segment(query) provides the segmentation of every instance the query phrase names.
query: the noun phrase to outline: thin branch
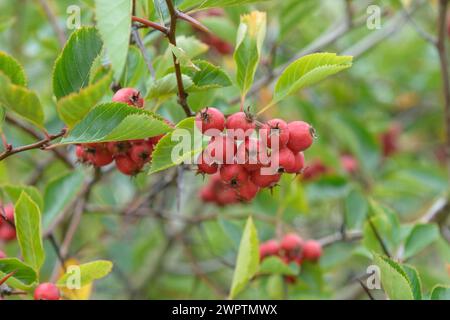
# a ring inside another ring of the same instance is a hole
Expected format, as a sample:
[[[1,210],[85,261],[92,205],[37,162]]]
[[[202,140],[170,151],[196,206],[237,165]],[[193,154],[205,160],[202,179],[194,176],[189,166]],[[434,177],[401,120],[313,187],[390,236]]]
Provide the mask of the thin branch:
[[[63,29],[59,26],[56,15],[54,13],[46,0],[38,0],[48,19],[52,27],[58,38],[58,42],[62,48],[66,43],[67,39],[66,35]]]
[[[358,278],[357,280],[361,286],[364,290],[367,295],[369,296],[370,300],[375,300],[375,299],[368,288],[363,282],[362,280]]]
[[[194,27],[199,30],[207,33],[211,33],[211,31],[199,21],[194,18],[191,16],[182,12],[178,12],[178,18],[185,21],[189,23]]]
[[[166,35],[170,32],[169,31],[166,27],[159,24],[140,17],[132,16],[132,21],[141,23],[147,27],[149,27],[159,31]]]
[[[381,247],[385,255],[389,257],[390,259],[391,255],[385,243],[375,226],[371,220],[371,219],[369,216],[368,221],[370,226]]]
[[[414,19],[409,12],[408,9],[404,7],[403,3],[402,2],[403,10],[410,24],[423,39],[428,42],[434,46],[436,46],[437,42],[437,39],[430,34],[419,25]]]
[[[155,78],[155,71],[152,64],[151,60],[145,47],[139,33],[138,29],[135,26],[132,31],[132,34],[137,45],[143,56],[145,62],[150,73],[152,78]]]
[[[178,101],[185,113],[187,117],[193,116],[193,114],[188,105],[187,100],[187,94],[185,91],[183,82],[182,77],[181,68],[178,60],[173,52],[172,54],[175,71],[177,83],[178,91]],[[177,20],[179,16],[177,11],[174,6],[172,0],[165,0],[169,11],[170,17],[170,27],[169,31],[167,35],[170,43],[175,46],[177,45],[176,40],[176,34]]]

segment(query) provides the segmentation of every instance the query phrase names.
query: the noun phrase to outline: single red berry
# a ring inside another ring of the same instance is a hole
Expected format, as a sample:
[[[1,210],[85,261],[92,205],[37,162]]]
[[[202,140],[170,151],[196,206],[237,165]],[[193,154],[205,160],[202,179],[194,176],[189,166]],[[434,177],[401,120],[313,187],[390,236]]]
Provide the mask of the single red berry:
[[[230,205],[235,203],[239,201],[236,191],[227,185],[222,185],[221,190],[219,190],[216,194],[216,201],[219,206],[223,206]]]
[[[60,293],[58,288],[52,283],[43,283],[39,285],[38,285],[34,292],[34,300],[59,300],[60,298]]]
[[[256,126],[254,118],[251,114],[244,112],[238,112],[229,116],[226,121],[227,134],[231,137],[239,140],[243,140],[245,138],[250,136]]]
[[[103,145],[99,145],[94,151],[91,151],[87,153],[87,158],[90,163],[96,167],[100,167],[105,166],[113,162],[113,157],[109,150]]]
[[[145,140],[142,143],[134,144],[129,152],[130,158],[135,162],[139,164],[143,165],[151,160],[152,155],[153,151],[153,145],[146,143]]]
[[[290,149],[295,153],[306,150],[308,148],[312,145],[314,137],[314,130],[311,125],[305,122],[301,121],[293,121],[288,124],[289,136],[289,140],[287,146]]]
[[[359,165],[357,159],[353,156],[349,154],[345,154],[341,156],[341,164],[344,170],[348,173],[352,174],[358,171],[359,167]]]
[[[83,163],[87,161],[87,154],[83,145],[76,145],[75,153],[78,160]]]
[[[127,155],[120,155],[115,158],[115,162],[118,170],[124,174],[127,175],[133,176],[139,173],[142,168],[142,164],[135,162]]]
[[[217,172],[219,167],[217,163],[208,155],[206,151],[203,151],[199,156],[197,161],[198,173],[203,174],[213,174]]]
[[[220,134],[224,130],[225,126],[225,117],[221,111],[215,108],[211,107],[206,107],[197,114],[195,122],[198,129],[204,134],[210,136],[216,136]]]
[[[1,250],[0,251],[0,259],[8,258],[7,257],[7,256],[5,252]]]
[[[236,162],[243,165],[246,170],[250,172],[258,170],[265,165],[268,165],[270,161],[268,154],[268,150],[261,140],[252,138],[249,138],[244,141],[245,142],[240,144],[237,150],[236,157]]]
[[[278,255],[280,248],[279,242],[273,239],[265,242],[261,243],[259,248],[260,258],[261,260],[269,256],[273,256]]]
[[[327,173],[329,169],[319,158],[318,160],[314,160],[311,164],[304,169],[302,176],[302,180],[307,181],[311,181],[316,179]]]
[[[220,174],[222,181],[234,188],[240,186],[244,184],[248,181],[248,174],[246,170],[244,169],[242,165],[234,164],[225,164],[227,165],[223,165],[220,169]]]
[[[200,190],[200,197],[203,202],[215,202],[216,198],[216,196],[213,189],[209,186],[211,185],[207,185]]]
[[[219,164],[230,164],[234,163],[234,159],[237,149],[236,143],[232,138],[225,136],[218,136],[211,139],[209,144],[205,150],[208,157]]]
[[[248,202],[255,198],[259,190],[259,189],[253,182],[249,181],[246,182],[246,183],[240,186],[237,190],[237,194],[240,200]]]
[[[278,171],[281,172],[292,172],[295,170],[296,166],[295,156],[294,154],[290,149],[286,148],[283,148],[279,150],[279,151],[272,154],[272,160],[273,164],[279,163],[278,164]]]
[[[307,260],[314,261],[316,261],[321,257],[322,253],[322,248],[320,243],[314,240],[307,240],[303,245],[303,258]]]
[[[137,90],[133,88],[122,88],[115,93],[112,99],[112,101],[125,103],[131,106],[134,106],[139,108],[143,108],[144,104],[144,100],[141,96],[140,92]]]
[[[287,252],[292,252],[296,251],[301,250],[303,245],[303,241],[301,237],[294,233],[289,233],[284,236],[282,240],[280,245],[281,249]]]
[[[265,175],[261,173],[261,170],[259,170],[251,172],[250,176],[250,180],[257,186],[261,188],[270,188],[275,186],[279,181],[282,175],[278,173]]]
[[[282,148],[287,144],[289,140],[290,134],[287,123],[281,119],[273,119],[268,121],[261,127],[260,131],[261,138],[264,143],[270,148],[272,147],[272,142],[278,141],[278,148]]]
[[[303,152],[299,152],[299,153],[294,154],[294,166],[293,168],[285,169],[285,172],[288,173],[298,174],[301,173],[304,167],[304,156]]]
[[[0,240],[6,241],[6,242],[14,240],[16,237],[16,230],[14,226],[15,219],[14,218],[14,207],[12,204],[8,204],[3,207],[4,211],[4,214],[7,220],[8,221],[4,221],[4,216],[0,217],[0,219],[2,222],[0,225]]]

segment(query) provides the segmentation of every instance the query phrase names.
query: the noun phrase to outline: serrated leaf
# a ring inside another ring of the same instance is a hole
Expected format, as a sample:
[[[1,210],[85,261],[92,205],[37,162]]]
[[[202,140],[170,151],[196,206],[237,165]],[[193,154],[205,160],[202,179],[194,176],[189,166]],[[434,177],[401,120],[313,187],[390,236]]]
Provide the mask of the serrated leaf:
[[[83,118],[102,98],[109,90],[110,84],[112,80],[112,73],[110,72],[95,83],[83,88],[78,92],[74,92],[60,99],[57,104],[57,109],[60,117],[67,126],[71,128]]]
[[[146,88],[145,81],[150,77],[150,73],[147,66],[143,56],[140,50],[136,46],[131,46],[129,50],[127,60],[122,77],[120,81],[123,87],[129,87],[139,89],[142,95],[145,96],[146,94]]]
[[[157,99],[164,100],[177,93],[177,82],[175,73],[170,73],[162,78],[155,81],[151,84],[147,98],[148,99]],[[188,91],[194,83],[191,78],[185,75],[182,75],[182,78],[185,90]]]
[[[257,11],[254,11],[249,14],[241,16],[241,21],[238,30],[236,44],[236,48],[234,54],[234,58],[237,67],[236,80],[241,92],[244,97],[252,85],[258,64],[260,60],[262,47],[266,32],[266,13]]]
[[[69,283],[72,277],[80,276],[80,286],[82,287],[106,276],[111,272],[113,266],[112,262],[104,260],[95,261],[79,265],[79,269],[78,270],[74,268],[72,272],[66,273],[57,281],[57,285],[61,287],[65,287],[68,281]]]
[[[169,43],[169,48],[175,56],[178,63],[182,66],[194,69],[195,70],[199,71],[199,68],[195,65],[187,54],[183,49],[173,45]]]
[[[422,290],[421,279],[420,279],[418,271],[412,266],[408,265],[402,265],[402,267],[408,278],[412,288],[413,294],[415,300],[422,300]]]
[[[94,142],[119,141],[125,140],[142,139],[159,135],[172,130],[166,123],[150,112],[121,103],[112,102],[98,105],[91,110],[80,122],[78,122],[65,138],[61,140],[61,144],[68,144]]]
[[[287,264],[282,261],[279,257],[271,256],[273,257],[268,257],[263,260],[260,264],[259,270],[258,273],[263,274],[271,274],[290,275],[294,276],[298,274],[299,270],[298,265],[296,264]]]
[[[43,230],[47,230],[58,218],[64,211],[64,209],[72,200],[76,198],[83,184],[83,180],[84,176],[82,171],[74,171],[57,178],[51,181],[46,187],[44,195],[45,206],[44,208],[42,221]]]
[[[186,0],[182,2],[180,6],[179,6],[181,10],[192,9],[198,9],[196,10],[216,7],[221,7],[221,8],[229,6],[242,5],[250,4],[260,2],[264,2],[269,0]]]
[[[448,286],[440,285],[436,285],[432,290],[430,298],[432,300],[450,300],[450,287]]]
[[[0,104],[4,106],[8,110],[13,112],[30,122],[43,129],[44,119],[44,114],[42,106],[36,93],[24,87],[12,83],[7,76],[0,72]]]
[[[198,67],[198,70],[183,70],[183,73],[187,75],[192,80],[194,85],[187,90],[191,92],[207,90],[211,89],[231,86],[232,82],[227,74],[223,69],[208,62],[203,60],[196,60],[192,62]]]
[[[277,102],[301,89],[314,84],[332,75],[351,67],[353,58],[350,56],[338,56],[333,53],[314,53],[300,58],[287,67],[280,76],[275,86],[274,93],[274,101]]]
[[[407,259],[413,256],[435,241],[439,238],[439,232],[438,227],[434,224],[418,224],[413,227],[411,232],[406,241],[405,246],[404,258]]]
[[[132,0],[117,0],[113,1],[107,0],[95,0],[95,10],[97,26],[105,45],[107,55],[111,61],[115,79],[120,79],[126,62],[129,45],[131,29]]]
[[[4,277],[8,274],[15,271],[14,275],[7,280],[6,284],[16,289],[23,290],[29,290],[33,285],[38,280],[36,271],[32,268],[16,258],[6,258],[4,259],[0,259],[0,279]]]
[[[150,174],[161,171],[180,164],[188,160],[191,160],[194,155],[202,151],[203,148],[201,135],[195,125],[195,117],[187,118],[178,123],[174,130],[170,133],[164,136],[157,144],[152,155],[152,164],[149,173]]]
[[[386,294],[392,300],[413,300],[414,298],[411,283],[410,283],[406,274],[403,270],[399,264],[388,258],[374,253],[374,262],[380,267],[381,273],[381,281]]]
[[[251,217],[249,217],[246,224],[241,240],[233,278],[230,293],[230,299],[235,298],[245,287],[251,279],[257,272],[259,267],[259,242],[256,228]]]
[[[38,206],[41,210],[42,209],[44,204],[42,197],[39,191],[36,187],[32,186],[14,185],[2,185],[1,187],[4,191],[12,203],[16,203],[19,199],[22,193],[22,192],[26,192],[31,198]]]
[[[22,192],[21,196],[15,205],[15,223],[17,235],[17,239],[20,247],[24,262],[30,265],[38,273],[45,259],[45,253],[43,248],[41,228],[41,214],[39,208],[35,202],[30,198],[26,192]]]
[[[25,73],[22,67],[19,62],[5,52],[0,51],[0,71],[4,73],[10,79],[11,83],[16,85],[25,87],[27,85],[27,81]]]
[[[95,28],[91,27],[84,27],[72,33],[61,54],[56,61],[53,73],[53,88],[54,94],[58,100],[67,95],[73,92],[77,92],[82,88],[88,86],[90,73],[91,68],[94,62],[101,52],[103,44],[99,34]]]

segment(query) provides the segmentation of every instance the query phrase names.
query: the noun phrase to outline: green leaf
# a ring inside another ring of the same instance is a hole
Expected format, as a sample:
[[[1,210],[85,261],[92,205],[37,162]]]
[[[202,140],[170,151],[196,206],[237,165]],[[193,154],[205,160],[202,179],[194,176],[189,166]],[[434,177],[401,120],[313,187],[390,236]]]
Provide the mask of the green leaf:
[[[188,160],[192,160],[193,155],[201,152],[203,148],[201,135],[195,125],[195,117],[187,118],[181,121],[172,132],[163,137],[156,146],[152,155],[152,165],[149,174],[155,173],[180,164]]]
[[[211,89],[231,86],[232,82],[226,72],[222,69],[206,61],[202,60],[196,60],[192,62],[198,67],[198,70],[194,70],[190,69],[184,70],[183,68],[183,73],[190,77],[194,85],[187,90],[190,92],[207,90]]]
[[[374,262],[379,266],[381,273],[381,281],[386,294],[392,300],[412,300],[414,299],[412,287],[405,272],[399,264],[388,258],[374,253]]]
[[[150,77],[150,73],[147,66],[143,56],[140,50],[136,46],[131,46],[129,50],[127,60],[122,77],[120,81],[123,87],[130,87],[139,89],[143,95],[145,95],[144,91],[146,90],[145,81]]]
[[[404,259],[407,259],[413,256],[435,241],[439,238],[439,232],[438,227],[434,224],[418,224],[413,227],[411,232],[406,241],[405,246]]]
[[[83,184],[83,180],[84,176],[82,171],[74,171],[57,178],[51,181],[46,187],[44,196],[45,204],[43,215],[43,229],[46,230],[56,221],[64,211],[63,209],[76,198]]]
[[[16,258],[7,258],[3,259],[0,259],[0,279],[4,277],[8,274],[15,271],[15,274],[6,281],[6,284],[16,289],[23,290],[29,290],[38,279],[36,271],[32,268]]]
[[[21,196],[15,205],[15,222],[18,242],[20,247],[24,262],[30,265],[38,273],[45,259],[45,254],[42,243],[41,222],[41,214],[39,208],[34,201],[30,198],[26,192],[22,192]]]
[[[2,188],[5,192],[9,199],[12,203],[16,203],[19,199],[22,193],[22,192],[26,192],[31,198],[38,206],[41,210],[43,207],[44,203],[41,195],[38,189],[33,186],[11,185],[3,185]]]
[[[239,5],[243,5],[255,3],[269,1],[267,0],[184,0],[179,7],[181,10],[192,9],[203,9],[215,7],[223,7]]]
[[[257,11],[254,11],[249,14],[241,16],[241,20],[237,35],[236,46],[234,57],[237,67],[236,81],[241,91],[241,95],[244,97],[252,85],[258,64],[260,60],[262,47],[266,32],[266,13]]]
[[[259,266],[259,242],[256,228],[251,217],[249,217],[246,224],[241,240],[235,269],[230,292],[230,300],[236,297],[238,293],[242,291],[253,276],[257,273]]]
[[[42,106],[36,93],[24,87],[12,83],[7,76],[0,72],[0,104],[4,106],[8,110],[13,112],[30,122],[43,129],[44,119],[44,114]]]
[[[80,283],[81,287],[82,287],[106,276],[111,272],[113,266],[112,262],[104,260],[95,261],[79,265],[79,270],[73,269],[67,270],[72,272],[65,273],[57,282],[58,287],[65,287],[68,281],[69,283],[72,277],[80,276]]]
[[[73,92],[77,92],[82,88],[88,86],[89,82],[89,77],[91,68],[94,62],[101,52],[103,43],[96,29],[92,27],[84,27],[72,33],[61,54],[56,61],[53,73],[53,90],[55,95],[58,100],[68,95]]]
[[[71,128],[83,118],[102,98],[109,90],[112,79],[112,73],[108,73],[108,74],[95,83],[88,86],[82,89],[78,92],[74,92],[60,99],[57,104],[57,109],[60,117],[69,128]]]
[[[284,280],[282,276],[278,274],[275,274],[270,276],[267,282],[266,290],[271,299],[279,300],[283,299],[284,295]]]
[[[166,75],[162,78],[155,81],[151,84],[147,98],[148,99],[158,99],[163,100],[168,98],[171,96],[176,94],[178,89],[176,77],[175,73],[171,73]],[[185,90],[187,91],[192,87],[193,83],[191,78],[183,74],[182,78]]]
[[[170,127],[158,117],[150,112],[121,103],[113,102],[98,105],[91,110],[80,122],[75,125],[66,138],[62,139],[61,144],[68,144],[94,142],[119,141],[138,139],[142,139],[159,135],[170,131]]]
[[[12,84],[25,87],[27,83],[26,76],[22,66],[21,67],[20,63],[11,56],[4,52],[0,50],[0,71],[4,73],[7,77],[8,76]]]
[[[107,0],[95,0],[96,9],[95,11],[98,29],[104,42],[108,57],[111,61],[112,67],[114,71],[114,75],[116,79],[120,79],[126,62],[128,52],[131,26],[132,1],[128,0],[117,0],[113,1]]]
[[[334,74],[351,67],[352,63],[352,56],[338,56],[333,53],[315,53],[300,58],[287,67],[280,76],[275,86],[274,93],[274,101],[277,102],[303,88],[314,84]]]
[[[349,229],[353,229],[360,228],[363,224],[363,223],[366,218],[368,211],[368,204],[366,200],[361,192],[357,190],[353,190],[353,191],[349,193],[345,200],[345,221],[346,225]]]
[[[422,290],[421,279],[420,279],[418,271],[412,266],[408,265],[402,265],[403,269],[406,274],[407,275],[413,291],[414,299],[417,300],[422,300]]]
[[[169,48],[175,56],[178,63],[182,66],[193,69],[199,71],[199,68],[195,65],[187,54],[183,49],[173,45],[169,43]]]
[[[271,257],[265,258],[261,263],[259,268],[259,272],[257,273],[264,274],[271,274],[292,275],[298,275],[299,269],[297,264],[289,264],[289,265],[285,263],[278,257],[273,256]]]
[[[1,134],[3,132],[2,127],[3,129],[3,124],[5,120],[6,116],[6,110],[2,107],[0,105],[0,132]]]
[[[448,286],[441,285],[437,285],[432,289],[431,296],[431,300],[450,300],[450,287]]]

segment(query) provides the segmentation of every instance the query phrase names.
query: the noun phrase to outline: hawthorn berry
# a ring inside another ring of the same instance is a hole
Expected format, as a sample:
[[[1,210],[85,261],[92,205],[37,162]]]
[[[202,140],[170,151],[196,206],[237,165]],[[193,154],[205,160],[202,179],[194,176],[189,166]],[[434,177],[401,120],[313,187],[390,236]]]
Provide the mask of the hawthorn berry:
[[[113,162],[113,156],[110,152],[106,147],[105,145],[99,145],[94,149],[89,149],[89,150],[86,157],[89,162],[96,167],[100,167],[105,166]]]
[[[301,173],[304,167],[304,156],[303,152],[299,152],[295,154],[294,155],[294,166],[293,168],[285,169],[286,173],[290,173],[297,174]]]
[[[271,188],[275,186],[279,181],[282,175],[278,173],[269,175],[265,175],[261,173],[261,170],[257,170],[252,172],[251,171],[250,179],[255,185],[261,188]]]
[[[223,131],[225,127],[225,117],[221,111],[215,108],[211,107],[206,107],[199,112],[196,117],[195,122],[198,129],[204,134],[209,136],[213,136],[218,134],[218,133]]]
[[[234,164],[224,164],[220,169],[220,176],[222,180],[223,181],[227,184],[228,184],[232,187],[238,187],[245,184],[248,180],[248,174],[247,172],[242,165]]]
[[[217,172],[219,167],[217,163],[213,160],[211,158],[204,150],[199,156],[197,162],[198,173],[203,174],[213,174]]]
[[[303,243],[303,242],[302,238],[298,235],[294,233],[289,233],[284,236],[280,244],[281,249],[289,253],[302,249]]]
[[[280,148],[284,147],[288,143],[290,136],[290,132],[287,124],[284,120],[280,119],[273,119],[266,122],[261,128],[259,132],[262,137],[262,139],[267,146],[271,149],[272,143],[272,139],[276,139],[278,142],[278,147]]]
[[[287,148],[283,148],[276,152],[272,155],[272,160],[273,162],[275,158],[275,163],[278,163],[278,171],[281,172],[291,172],[295,171],[296,165],[296,161],[294,153],[289,149]]]
[[[121,154],[125,154],[129,151],[131,147],[131,143],[128,141],[119,141],[117,142],[108,142],[107,144],[107,148],[109,151],[111,153],[115,155]]]
[[[303,258],[307,260],[314,261],[316,261],[321,257],[322,253],[322,248],[320,243],[314,240],[307,240],[303,245]]]
[[[75,153],[78,160],[82,163],[88,161],[87,154],[83,145],[76,145],[75,149],[76,147]]]
[[[218,136],[212,138],[206,149],[208,157],[219,164],[233,163],[234,157],[237,151],[237,147],[235,141],[231,138],[227,136]]]
[[[268,151],[265,145],[259,139],[249,138],[239,145],[236,155],[237,161],[238,164],[242,164],[246,170],[250,172],[258,170],[265,165],[269,163]]]
[[[278,255],[280,248],[279,242],[273,239],[271,240],[269,240],[260,244],[259,250],[260,258],[261,260],[269,256],[273,256]]]
[[[220,206],[224,206],[236,203],[239,200],[236,191],[229,186],[227,185],[223,185],[221,189],[216,195],[216,200],[218,205]]]
[[[248,181],[241,185],[237,190],[237,194],[239,199],[243,201],[250,201],[255,197],[259,190],[259,187],[249,180]]]
[[[351,174],[357,172],[359,167],[358,160],[357,162],[356,158],[351,155],[347,154],[345,154],[341,156],[340,161],[341,159],[341,164],[343,168],[346,172]]]
[[[200,194],[201,199],[205,202],[213,202],[216,200],[216,196],[213,189],[209,184],[201,189]]]
[[[311,125],[305,122],[301,121],[293,121],[288,124],[289,136],[289,140],[287,146],[290,149],[295,153],[306,150],[308,148],[312,145],[314,137],[314,130]]]
[[[16,237],[16,230],[14,226],[14,207],[12,204],[8,204],[3,207],[4,211],[4,214],[7,220],[8,221],[2,221],[1,225],[0,226],[0,239],[4,241],[11,241],[15,239]],[[0,217],[0,220],[3,220],[3,217]]]
[[[133,88],[122,88],[115,93],[112,99],[112,101],[125,103],[131,106],[134,106],[139,108],[143,108],[144,104],[144,100],[141,96],[140,92],[137,90]]]
[[[308,166],[307,166],[303,172],[302,176],[302,180],[307,181],[311,181],[316,179],[329,171],[329,168],[319,159],[312,161],[312,163]]]
[[[139,173],[142,168],[142,164],[134,162],[128,155],[118,155],[115,159],[116,166],[119,171],[126,175],[128,175],[133,176]]]
[[[132,147],[130,151],[129,150],[130,157],[135,163],[143,165],[151,160],[151,158],[153,151],[153,145],[149,143],[148,144],[145,140],[141,143],[135,143]]]
[[[242,140],[246,137],[250,136],[256,126],[254,118],[250,113],[242,112],[238,112],[231,115],[227,118],[226,123],[227,134],[235,139]]]
[[[34,300],[59,300],[60,298],[60,293],[58,288],[52,283],[43,283],[39,285],[38,285],[34,292]]]
[[[0,250],[0,259],[3,259],[7,257],[7,256],[4,251]]]

